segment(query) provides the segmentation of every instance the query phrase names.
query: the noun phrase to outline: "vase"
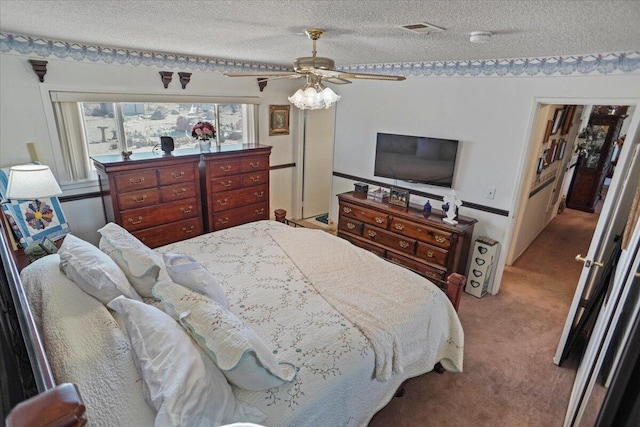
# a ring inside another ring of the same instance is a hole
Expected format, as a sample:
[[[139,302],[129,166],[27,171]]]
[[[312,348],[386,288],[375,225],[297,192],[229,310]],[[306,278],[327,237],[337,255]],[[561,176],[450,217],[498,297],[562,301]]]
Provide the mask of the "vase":
[[[210,152],[211,146],[211,140],[208,140],[200,139],[199,142],[200,151],[203,152]]]
[[[427,200],[423,207],[423,215],[426,219],[427,218],[430,216],[432,209],[430,202]]]

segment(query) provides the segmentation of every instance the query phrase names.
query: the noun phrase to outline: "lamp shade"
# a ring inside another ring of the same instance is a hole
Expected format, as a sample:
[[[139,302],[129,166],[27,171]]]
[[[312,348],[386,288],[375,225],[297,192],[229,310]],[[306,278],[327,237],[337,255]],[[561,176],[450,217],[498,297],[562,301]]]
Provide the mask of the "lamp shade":
[[[57,182],[49,167],[45,165],[28,164],[14,166],[10,168],[6,196],[8,199],[29,200],[60,195],[62,191]]]

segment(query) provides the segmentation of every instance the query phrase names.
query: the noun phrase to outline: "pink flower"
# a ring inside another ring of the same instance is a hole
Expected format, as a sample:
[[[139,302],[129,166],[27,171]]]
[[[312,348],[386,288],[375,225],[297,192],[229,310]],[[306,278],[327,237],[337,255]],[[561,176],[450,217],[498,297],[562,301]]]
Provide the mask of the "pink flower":
[[[199,122],[192,128],[192,135],[195,139],[208,140],[208,139],[215,138],[216,134],[216,129],[211,123],[207,122]]]

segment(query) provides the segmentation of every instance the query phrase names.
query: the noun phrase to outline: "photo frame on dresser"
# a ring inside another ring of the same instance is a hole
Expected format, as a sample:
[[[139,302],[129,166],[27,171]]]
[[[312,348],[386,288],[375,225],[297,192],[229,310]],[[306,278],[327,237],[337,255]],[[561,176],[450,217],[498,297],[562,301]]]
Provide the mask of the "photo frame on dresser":
[[[402,188],[391,187],[390,189],[389,204],[395,206],[402,208],[406,210],[409,206],[410,193],[409,190],[401,189]]]

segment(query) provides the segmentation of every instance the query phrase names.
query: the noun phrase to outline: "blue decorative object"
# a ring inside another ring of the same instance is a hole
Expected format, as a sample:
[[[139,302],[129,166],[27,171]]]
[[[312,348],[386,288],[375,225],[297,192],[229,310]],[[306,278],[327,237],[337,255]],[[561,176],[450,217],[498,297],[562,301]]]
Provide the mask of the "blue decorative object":
[[[423,216],[425,217],[429,217],[431,213],[432,209],[432,207],[429,201],[430,200],[427,200],[423,207]]]

